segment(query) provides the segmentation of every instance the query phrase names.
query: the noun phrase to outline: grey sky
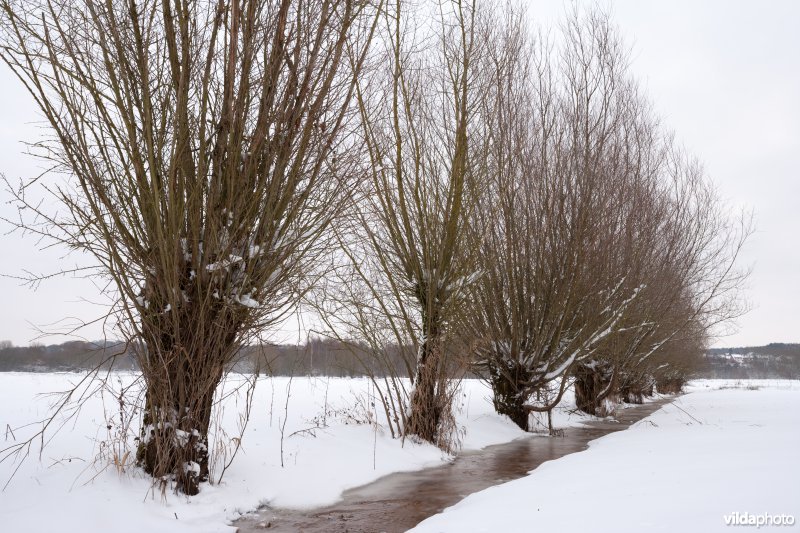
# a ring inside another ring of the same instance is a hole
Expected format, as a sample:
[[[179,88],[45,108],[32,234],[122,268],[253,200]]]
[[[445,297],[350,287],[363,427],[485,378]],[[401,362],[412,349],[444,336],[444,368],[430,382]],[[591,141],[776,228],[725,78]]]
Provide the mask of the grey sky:
[[[663,1],[619,0],[609,3],[613,17],[633,51],[633,70],[642,82],[667,126],[675,131],[678,139],[704,162],[708,175],[716,182],[721,193],[734,206],[751,208],[755,212],[757,229],[743,254],[742,266],[752,265],[754,269],[746,296],[754,308],[739,321],[739,333],[716,341],[718,345],[753,345],[776,341],[800,342],[800,250],[797,233],[800,229],[800,2],[790,0],[753,2],[678,0]],[[63,278],[45,282],[34,292],[12,279],[0,278],[0,338],[24,345],[38,335],[35,326],[53,329],[52,324],[70,317],[93,319],[103,314],[102,298],[91,280]],[[41,133],[34,105],[5,67],[0,67],[0,83],[3,111],[0,121],[0,170],[13,180],[38,173],[39,163],[24,155],[21,140],[34,141]],[[4,224],[0,233],[1,274],[19,274],[25,269],[41,273],[75,264],[75,258],[63,260],[64,250],[39,251],[34,238],[7,234],[8,226]],[[546,26],[563,14],[564,4],[549,0],[528,0],[531,16]],[[85,337],[99,338],[101,329],[98,324],[83,331]],[[1,214],[14,217],[2,194]],[[45,342],[61,342],[64,338],[49,338]]]

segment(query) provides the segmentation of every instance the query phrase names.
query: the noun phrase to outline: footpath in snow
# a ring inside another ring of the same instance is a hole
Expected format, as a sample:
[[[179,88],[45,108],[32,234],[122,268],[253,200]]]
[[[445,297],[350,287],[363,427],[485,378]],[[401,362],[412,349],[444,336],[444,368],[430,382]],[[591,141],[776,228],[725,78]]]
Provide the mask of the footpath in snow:
[[[591,441],[589,449],[542,465],[528,476],[478,492],[416,526],[413,532],[497,532],[559,531],[563,533],[664,531],[669,532],[704,532],[745,530],[792,531],[800,525],[747,527],[736,522],[789,521],[788,515],[800,520],[800,381],[750,381],[741,382],[699,381],[689,386],[689,393],[626,430]]]

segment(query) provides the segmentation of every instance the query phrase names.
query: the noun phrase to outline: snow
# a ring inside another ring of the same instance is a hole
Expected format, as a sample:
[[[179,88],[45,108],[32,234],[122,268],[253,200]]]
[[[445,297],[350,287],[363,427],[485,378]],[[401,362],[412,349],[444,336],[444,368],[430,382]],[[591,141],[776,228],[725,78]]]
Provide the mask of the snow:
[[[206,270],[210,272],[226,269],[233,265],[243,261],[242,257],[234,254],[230,254],[227,258],[221,261],[214,262],[206,266]]]
[[[727,521],[745,520],[754,515],[789,515],[800,519],[800,461],[796,460],[800,442],[800,382],[773,380],[711,380],[693,382],[685,395],[625,431],[611,434],[591,442],[588,450],[545,463],[525,477],[470,495],[459,503],[426,520],[413,529],[415,533],[461,531],[558,531],[562,532],[729,531]]]
[[[184,472],[192,472],[199,476],[201,471],[201,469],[200,464],[192,461],[184,463],[183,468],[184,468]]]
[[[433,446],[392,438],[379,422],[384,418],[369,380],[361,378],[260,378],[255,394],[250,418],[239,452],[220,483],[203,486],[200,494],[190,498],[175,494],[170,487],[153,486],[149,478],[131,466],[139,420],[120,420],[118,390],[134,382],[135,374],[112,374],[109,389],[87,401],[76,419],[69,420],[39,456],[38,442],[0,497],[1,531],[58,531],[66,533],[100,530],[127,532],[234,532],[230,522],[263,504],[303,509],[335,503],[346,489],[368,483],[386,474],[435,466],[453,459]],[[712,531],[724,528],[723,515],[734,513],[800,513],[800,470],[796,457],[800,420],[794,408],[800,400],[800,381],[713,380],[692,383],[689,394],[627,430],[593,441],[587,451],[544,464],[527,477],[476,494],[418,526],[418,531],[530,531],[533,527],[545,531]],[[82,377],[77,374],[0,373],[0,449],[22,441],[41,427],[30,423],[43,418],[54,398],[36,393],[66,390]],[[486,384],[466,379],[456,397],[456,417],[461,430],[463,451],[506,442],[526,435],[506,418],[494,413]],[[225,383],[225,399],[218,404],[219,420],[210,440],[215,480],[238,442],[244,396],[241,376],[233,376]],[[570,390],[553,416],[555,427],[576,426],[593,417],[571,413],[575,402]],[[18,464],[0,462],[0,485],[5,484]],[[535,427],[546,428],[546,415],[539,413]],[[126,465],[121,473],[113,462],[114,455]],[[142,393],[135,385],[129,389],[126,398]],[[189,462],[183,467],[196,472],[200,466]]]
[[[387,474],[439,465],[453,459],[432,446],[392,438],[384,428],[369,421],[383,418],[380,403],[375,400],[370,382],[362,378],[261,378],[256,388],[251,417],[237,455],[220,484],[203,486],[199,495],[189,498],[151,484],[151,479],[130,466],[135,455],[133,438],[139,436],[137,419],[128,426],[120,421],[118,398],[120,388],[134,382],[134,374],[112,374],[111,389],[87,402],[75,420],[70,420],[45,448],[40,458],[37,444],[0,497],[1,531],[59,531],[64,533],[103,530],[126,532],[157,531],[232,532],[231,521],[265,503],[278,507],[307,508],[336,503],[344,490],[365,484]],[[36,393],[67,390],[82,377],[78,374],[0,373],[0,449],[22,441],[42,426],[28,423],[43,419],[54,398]],[[462,450],[473,450],[526,435],[505,417],[494,414],[487,385],[475,380],[466,380],[456,400],[457,420],[462,429]],[[219,406],[222,425],[210,439],[212,454],[224,449],[227,456],[219,455],[212,469],[216,479],[235,446],[245,391],[228,396]],[[569,401],[553,414],[556,426],[575,425],[591,417],[568,413],[575,405]],[[0,464],[0,487],[9,479],[17,465],[9,461]],[[231,376],[225,386],[228,393],[243,383],[241,376]],[[123,458],[128,451],[125,473],[119,473],[112,457]],[[142,392],[135,386],[127,392],[129,397]],[[546,418],[541,418],[539,427],[546,427]],[[196,471],[197,466],[188,463],[185,467]]]
[[[252,293],[248,293],[240,296],[235,296],[235,301],[241,305],[250,308],[258,308],[261,304],[256,300],[252,298]]]

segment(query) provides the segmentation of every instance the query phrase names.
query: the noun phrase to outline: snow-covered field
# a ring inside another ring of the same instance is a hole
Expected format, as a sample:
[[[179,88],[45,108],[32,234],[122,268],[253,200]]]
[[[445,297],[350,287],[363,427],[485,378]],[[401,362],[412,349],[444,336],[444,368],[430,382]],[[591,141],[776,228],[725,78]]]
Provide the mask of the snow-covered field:
[[[199,532],[234,531],[229,522],[264,503],[284,507],[314,507],[336,502],[345,489],[365,484],[391,472],[412,470],[433,466],[452,459],[434,447],[393,438],[380,426],[369,421],[382,418],[379,402],[373,409],[374,394],[367,379],[313,378],[289,378],[262,378],[257,385],[250,419],[240,451],[218,485],[204,487],[200,495],[189,498],[151,487],[150,480],[130,467],[139,420],[134,419],[126,429],[121,427],[117,397],[121,387],[134,381],[131,374],[112,375],[109,389],[88,401],[75,419],[71,419],[49,442],[40,456],[37,442],[0,497],[0,531],[76,531],[188,531]],[[68,390],[81,376],[77,374],[0,373],[0,449],[21,442],[41,428],[41,424],[26,425],[44,418],[55,397],[36,394]],[[525,434],[506,418],[494,414],[487,386],[475,380],[466,380],[458,397],[457,423],[463,428],[463,450],[475,449],[519,438]],[[244,397],[243,391],[224,400],[220,418],[227,436],[218,431],[217,446],[233,447]],[[567,413],[574,405],[569,397],[553,419],[558,427],[574,425],[588,418]],[[0,464],[0,486],[8,481],[18,464],[8,461]],[[130,449],[124,474],[114,464]],[[226,385],[230,391],[239,383],[233,376]],[[217,461],[216,478],[222,469]]]
[[[27,461],[0,463],[0,484],[5,484],[20,467],[0,496],[0,531],[132,531],[232,532],[231,521],[261,505],[302,508],[334,503],[345,489],[364,484],[392,472],[430,467],[452,459],[434,447],[391,438],[380,424],[381,410],[373,407],[373,392],[367,379],[313,378],[261,378],[256,389],[251,416],[239,453],[219,484],[203,487],[201,494],[190,499],[153,486],[148,478],[132,468],[129,455],[123,469],[114,464],[133,448],[139,420],[120,420],[117,398],[121,387],[134,381],[131,374],[111,375],[110,388],[86,402],[78,416],[69,420],[40,453],[36,442]],[[628,430],[592,442],[590,449],[543,465],[530,476],[476,494],[419,526],[419,531],[527,531],[532,529],[567,531],[706,531],[724,528],[723,516],[732,512],[800,514],[800,414],[800,382],[719,381],[693,382],[689,394]],[[23,441],[37,430],[54,397],[38,394],[66,390],[81,377],[75,374],[0,373],[0,426],[3,438],[0,449]],[[487,387],[471,379],[462,383],[457,409],[464,450],[475,449],[525,436],[515,425],[493,412]],[[244,394],[231,394],[220,405],[221,428],[215,440],[217,448],[233,449]],[[590,418],[571,414],[573,399],[569,395],[554,417],[556,427],[574,426]],[[218,454],[214,474],[218,479],[225,456]],[[229,392],[241,383],[232,377],[225,386]]]
[[[705,532],[751,529],[744,524],[753,521],[752,529],[794,530],[800,526],[757,526],[773,518],[785,523],[800,518],[800,382],[768,380],[711,380],[693,382],[688,388],[688,393],[625,431],[608,435],[592,442],[588,450],[546,463],[525,477],[474,494],[416,527],[413,532],[493,532],[497,531],[624,532],[662,531]]]

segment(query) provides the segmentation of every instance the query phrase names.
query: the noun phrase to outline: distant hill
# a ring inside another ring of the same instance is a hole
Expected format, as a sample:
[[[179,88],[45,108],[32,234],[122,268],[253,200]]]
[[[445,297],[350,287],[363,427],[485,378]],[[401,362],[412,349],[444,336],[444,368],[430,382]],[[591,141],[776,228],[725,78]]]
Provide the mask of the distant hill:
[[[705,358],[706,366],[700,373],[700,377],[745,379],[746,378],[785,378],[800,379],[800,343],[771,343],[764,346],[724,348],[714,348],[707,351]]]

